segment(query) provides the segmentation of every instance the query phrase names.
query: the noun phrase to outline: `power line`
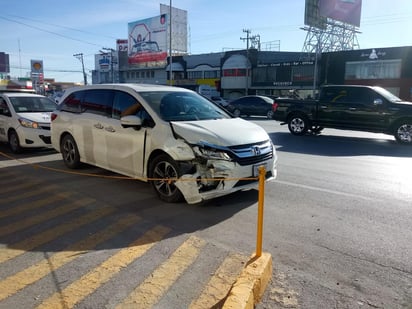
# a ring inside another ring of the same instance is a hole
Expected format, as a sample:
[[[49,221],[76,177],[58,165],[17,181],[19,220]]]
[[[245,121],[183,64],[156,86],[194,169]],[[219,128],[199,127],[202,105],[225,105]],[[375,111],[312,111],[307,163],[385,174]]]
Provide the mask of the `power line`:
[[[34,29],[51,34],[68,39],[75,41],[76,41],[90,45],[97,46],[101,47],[101,44],[97,44],[74,38],[69,36],[63,35],[59,33],[51,31],[35,26],[31,25],[15,20],[2,16],[0,16],[0,18],[5,20],[23,25],[30,28]]]
[[[94,36],[99,36],[108,38],[113,39],[117,39],[117,37],[108,36],[83,30],[65,26],[60,25],[52,23],[49,23],[42,21],[26,17],[24,17],[16,15],[12,15],[8,14],[7,16],[9,16],[19,18],[24,20],[28,20],[46,25],[48,25],[64,29],[77,32],[86,34]]]

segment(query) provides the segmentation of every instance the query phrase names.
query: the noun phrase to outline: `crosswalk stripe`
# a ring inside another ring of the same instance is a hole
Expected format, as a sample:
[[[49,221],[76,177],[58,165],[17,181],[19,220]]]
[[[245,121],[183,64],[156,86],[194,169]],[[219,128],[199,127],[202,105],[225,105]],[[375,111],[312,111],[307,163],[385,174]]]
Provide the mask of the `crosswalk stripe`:
[[[166,262],[161,265],[140,285],[120,304],[115,309],[124,309],[128,308],[132,309],[139,308],[149,308],[158,302],[163,294],[194,261],[198,256],[202,247],[206,244],[205,240],[192,236],[182,244],[172,255]]]
[[[26,203],[18,206],[13,206],[12,208],[5,210],[0,211],[0,218],[14,215],[22,212],[27,210],[31,210],[35,208],[44,206],[45,204],[50,203],[63,198],[67,198],[72,193],[61,192],[63,193],[56,193],[48,197],[38,201],[30,203]],[[57,186],[51,185],[53,186],[48,186],[42,187],[38,189],[24,192],[14,195],[6,197],[1,197],[1,204],[5,205],[14,201],[21,200],[38,195],[45,192],[54,192],[57,190]]]
[[[30,188],[34,189],[37,187],[42,185],[42,183],[35,181],[28,181],[19,184],[7,186],[0,187],[0,194],[3,195],[7,193],[8,194],[10,194],[10,192],[23,190],[24,189]]]
[[[2,236],[16,232],[37,224],[54,218],[64,214],[68,213],[92,202],[91,198],[84,198],[74,201],[70,201],[66,203],[59,205],[59,207],[37,215],[35,215],[20,221],[18,225],[14,222],[7,225],[0,227],[0,236]],[[43,200],[40,204],[44,205]],[[32,203],[37,207],[36,206],[36,202]],[[60,197],[60,201],[63,197]]]
[[[4,262],[25,253],[25,252],[51,241],[66,233],[76,229],[84,225],[89,224],[103,217],[112,213],[116,210],[114,207],[102,207],[70,221],[62,224],[54,228],[49,229],[43,232],[37,234],[32,237],[26,239],[14,244],[9,244],[16,248],[25,248],[23,249],[19,249],[9,248],[0,250],[0,263]],[[83,203],[83,207],[84,206],[95,200],[87,200],[87,203]]]
[[[162,226],[157,226],[150,230],[130,244],[127,248],[122,249],[78,280],[74,282],[61,291],[57,292],[37,307],[37,309],[56,309],[61,308],[63,309],[72,308],[79,302],[93,292],[100,286],[108,281],[120,271],[145,253],[168,233],[170,232],[170,229]]]
[[[235,281],[247,261],[247,257],[237,254],[232,254],[225,258],[225,259],[213,275],[207,284],[204,288],[200,296],[194,301],[190,304],[189,309],[196,309],[213,308],[217,303],[225,298],[227,293],[230,289],[232,285]]]
[[[102,243],[125,230],[132,225],[137,223],[141,218],[137,216],[127,216],[122,218],[98,233],[92,235],[87,238],[69,246],[62,251],[49,256],[36,264],[29,267],[1,281],[0,282],[0,301],[16,293],[28,285],[34,283],[50,273],[50,271],[55,271],[62,266],[79,257],[91,249]]]

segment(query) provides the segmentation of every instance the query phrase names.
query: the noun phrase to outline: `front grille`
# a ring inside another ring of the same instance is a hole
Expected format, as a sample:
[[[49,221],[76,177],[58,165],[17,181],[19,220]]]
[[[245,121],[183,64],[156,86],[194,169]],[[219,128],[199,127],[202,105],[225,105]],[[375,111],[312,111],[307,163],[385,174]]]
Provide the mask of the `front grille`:
[[[247,165],[256,164],[273,158],[273,146],[270,141],[264,141],[264,142],[228,147],[231,151],[230,155],[233,161],[237,162],[238,164],[243,166]]]

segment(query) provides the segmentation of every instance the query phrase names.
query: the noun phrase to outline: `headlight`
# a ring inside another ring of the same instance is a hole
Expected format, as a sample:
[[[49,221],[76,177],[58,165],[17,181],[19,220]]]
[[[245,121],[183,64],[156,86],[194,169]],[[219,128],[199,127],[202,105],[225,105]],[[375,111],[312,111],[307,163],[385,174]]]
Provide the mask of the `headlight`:
[[[39,128],[39,124],[36,122],[23,118],[19,118],[18,120],[23,127],[37,129]]]
[[[204,158],[208,159],[223,160],[230,161],[230,159],[229,155],[225,152],[213,149],[208,148],[198,147],[199,151]]]

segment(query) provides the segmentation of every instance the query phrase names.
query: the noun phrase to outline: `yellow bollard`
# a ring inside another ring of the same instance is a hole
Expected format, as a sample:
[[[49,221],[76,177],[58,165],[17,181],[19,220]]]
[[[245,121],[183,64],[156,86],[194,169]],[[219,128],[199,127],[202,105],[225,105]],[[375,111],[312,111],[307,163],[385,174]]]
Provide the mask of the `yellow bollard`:
[[[260,166],[258,170],[259,172],[259,181],[258,202],[258,212],[257,233],[256,255],[256,257],[260,257],[262,254],[263,223],[263,217],[264,199],[265,179],[266,171],[264,166]]]

